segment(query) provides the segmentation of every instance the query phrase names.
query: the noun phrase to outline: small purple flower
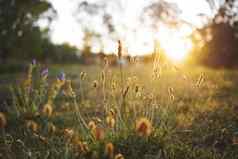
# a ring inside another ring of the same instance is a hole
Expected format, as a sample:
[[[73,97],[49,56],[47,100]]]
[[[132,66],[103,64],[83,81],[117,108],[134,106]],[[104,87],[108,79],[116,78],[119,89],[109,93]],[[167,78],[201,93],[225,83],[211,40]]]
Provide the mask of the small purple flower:
[[[61,72],[58,76],[57,78],[62,81],[66,80],[65,79],[65,75],[66,76],[64,72]]]
[[[49,68],[46,68],[42,70],[41,75],[43,77],[47,77],[49,72],[48,69]]]
[[[36,65],[36,59],[33,59],[31,64],[34,65]]]

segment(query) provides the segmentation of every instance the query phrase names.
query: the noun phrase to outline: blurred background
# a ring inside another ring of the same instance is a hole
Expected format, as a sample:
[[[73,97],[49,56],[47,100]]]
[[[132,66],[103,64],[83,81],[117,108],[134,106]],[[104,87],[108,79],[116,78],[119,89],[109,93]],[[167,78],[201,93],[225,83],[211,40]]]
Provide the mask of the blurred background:
[[[237,51],[238,21],[238,2],[235,0],[198,0],[194,1],[188,0],[139,0],[135,1],[131,0],[57,0],[0,0],[0,72],[5,72],[17,70],[29,60],[35,59],[44,63],[61,64],[72,63],[89,65],[99,63],[107,56],[111,64],[115,65],[118,63],[116,58],[117,46],[117,40],[122,40],[123,49],[124,63],[126,63],[132,58],[137,58],[144,62],[150,62],[153,58],[153,53],[158,53],[166,59],[178,63],[202,64],[207,66],[218,67],[236,67],[238,63]]]

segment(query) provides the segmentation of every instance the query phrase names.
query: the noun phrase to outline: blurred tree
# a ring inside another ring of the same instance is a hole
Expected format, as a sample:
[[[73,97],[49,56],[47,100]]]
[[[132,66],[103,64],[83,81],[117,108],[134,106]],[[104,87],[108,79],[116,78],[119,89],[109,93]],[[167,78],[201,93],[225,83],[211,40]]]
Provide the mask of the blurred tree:
[[[238,65],[238,48],[237,29],[238,15],[237,17],[238,5],[235,0],[227,0],[223,3],[220,1],[211,0],[207,0],[209,4],[211,9],[215,12],[215,16],[202,28],[196,29],[192,35],[192,39],[194,44],[198,44],[194,49],[192,55],[197,62],[207,65],[215,67],[232,67]]]
[[[93,39],[95,39],[95,38],[99,40],[100,42],[100,36],[97,32],[96,34],[95,32],[90,30],[86,28],[85,30],[84,28],[84,33],[83,44],[82,53],[83,55],[81,56],[85,57],[89,56],[92,52]]]
[[[44,41],[45,35],[45,31],[42,31],[37,25],[37,21],[42,18],[46,19],[50,22],[56,14],[56,12],[48,1],[44,0],[0,0],[0,60],[5,61],[9,57],[13,56],[17,56],[23,58],[30,56],[41,56],[42,52],[41,47],[42,41]]]
[[[161,22],[168,25],[169,26],[175,27],[176,26],[183,21],[180,18],[179,20],[179,16],[181,12],[176,3],[168,2],[164,0],[158,0],[156,1],[155,1],[146,7],[145,7],[143,12],[142,15],[142,20],[149,17],[150,20],[152,20],[152,27],[157,31]]]

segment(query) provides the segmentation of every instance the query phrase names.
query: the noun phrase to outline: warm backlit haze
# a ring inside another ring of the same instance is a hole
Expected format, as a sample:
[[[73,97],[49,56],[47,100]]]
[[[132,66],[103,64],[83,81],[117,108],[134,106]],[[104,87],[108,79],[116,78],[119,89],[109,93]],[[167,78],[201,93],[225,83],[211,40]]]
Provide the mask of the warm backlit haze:
[[[149,52],[153,51],[154,45],[153,41],[158,40],[162,49],[164,50],[168,57],[176,61],[179,61],[185,58],[187,54],[192,47],[192,43],[188,36],[193,30],[192,26],[196,26],[198,27],[203,25],[203,20],[197,15],[201,13],[208,15],[212,14],[210,10],[208,5],[205,0],[194,1],[190,0],[167,0],[168,2],[172,2],[176,3],[181,10],[180,18],[193,25],[181,25],[180,27],[171,28],[165,25],[161,24],[158,32],[154,32],[149,27],[140,25],[139,21],[141,13],[144,7],[149,5],[152,1],[138,0],[136,2],[136,4],[134,0],[119,0],[120,6],[121,4],[123,10],[118,10],[112,7],[111,10],[113,16],[115,17],[119,32],[118,32],[120,39],[124,42],[125,46],[125,50],[131,55],[142,55]],[[58,13],[58,19],[53,22],[52,26],[52,32],[51,37],[54,43],[60,43],[67,42],[77,46],[80,48],[82,45],[83,33],[79,23],[75,19],[73,15],[75,13],[76,7],[80,0],[70,0],[72,1],[64,0],[50,0]],[[105,36],[101,39],[103,44],[104,50],[107,53],[114,52],[116,48],[116,41],[111,40],[105,33]],[[94,19],[88,22],[90,27],[94,27],[94,30],[99,31],[103,34],[106,32],[104,28],[100,28],[101,25],[99,19]],[[93,51],[97,52],[100,50],[100,46],[96,41],[93,45]],[[93,2],[97,0],[92,0],[89,2]]]

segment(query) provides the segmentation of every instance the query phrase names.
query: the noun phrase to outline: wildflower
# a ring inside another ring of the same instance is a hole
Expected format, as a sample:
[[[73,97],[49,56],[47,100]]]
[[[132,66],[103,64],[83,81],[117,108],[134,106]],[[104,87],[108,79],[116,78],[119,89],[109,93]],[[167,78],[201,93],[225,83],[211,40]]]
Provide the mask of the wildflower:
[[[152,125],[150,121],[146,118],[141,118],[137,120],[136,123],[136,132],[137,132],[139,136],[149,136],[151,134],[152,130]]]
[[[107,125],[111,128],[114,128],[115,124],[115,120],[113,116],[111,115],[110,115],[106,117],[106,121]]]
[[[114,147],[112,143],[107,143],[105,147],[105,155],[107,156],[111,159],[113,158],[114,152]]]
[[[1,111],[0,114],[0,129],[2,129],[6,126],[7,122],[6,117]]]
[[[36,59],[33,59],[31,63],[32,65],[36,65]]]
[[[41,72],[41,75],[42,79],[46,79],[48,76],[48,71],[49,73],[48,68],[45,68],[47,69],[43,69]]]
[[[124,159],[123,155],[119,153],[120,154],[118,154],[113,158],[116,159]]]
[[[101,76],[102,81],[105,82],[105,79],[106,75],[105,71],[106,70],[102,71]]]
[[[37,132],[38,128],[38,124],[32,120],[28,120],[26,123],[26,127],[30,130],[34,132]]]
[[[50,103],[48,103],[44,105],[42,110],[42,114],[47,117],[50,117],[52,115],[53,109]]]
[[[66,78],[64,77],[66,76],[64,72],[62,72],[58,75],[57,79],[59,79],[61,81],[65,81]]]

